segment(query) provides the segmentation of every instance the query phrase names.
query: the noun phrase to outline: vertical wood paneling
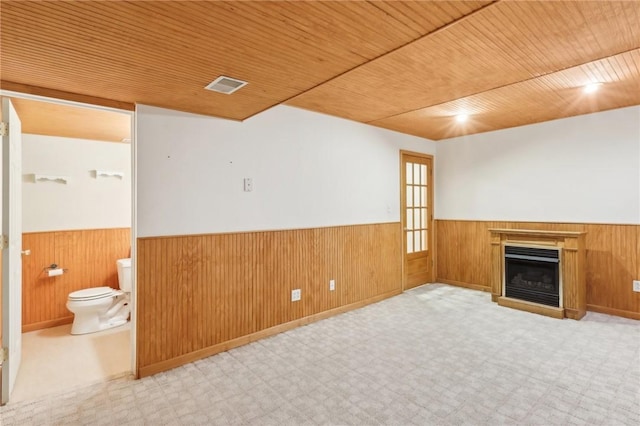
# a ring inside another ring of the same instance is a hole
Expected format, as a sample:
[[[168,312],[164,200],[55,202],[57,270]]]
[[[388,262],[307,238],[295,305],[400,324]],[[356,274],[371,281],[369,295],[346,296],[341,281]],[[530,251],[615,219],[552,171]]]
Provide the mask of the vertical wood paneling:
[[[492,221],[471,221],[437,220],[437,281],[490,290],[490,264],[491,260],[489,228],[507,228],[558,231],[585,231],[586,261],[586,301],[588,309],[640,319],[640,293],[632,292],[632,279],[640,279],[640,225],[580,224]]]
[[[48,277],[43,269],[56,261],[55,250],[55,232],[32,234],[23,234],[23,250],[31,249],[31,255],[22,257],[22,289],[23,293],[22,312],[23,330],[32,325],[56,319],[72,317],[72,313],[65,309],[61,311],[60,304],[66,303],[66,297],[63,302],[55,300],[56,287],[63,285],[68,281],[68,274],[57,277]]]
[[[489,222],[459,221],[448,221],[436,220],[437,281],[443,281],[468,284],[485,288],[488,292],[491,284],[490,276],[491,270],[491,251],[489,228]],[[493,222],[491,227],[502,227]]]
[[[66,309],[67,294],[80,289],[101,286],[118,287],[116,259],[130,257],[130,228],[125,228],[108,229],[23,233],[23,250],[31,249],[31,256],[22,256],[23,292],[23,331],[30,331],[70,322],[74,315]],[[62,276],[49,277],[44,269],[53,263],[67,270]]]
[[[266,232],[256,232],[138,239],[137,310],[138,367],[142,369],[267,329],[347,305],[401,290],[401,268],[400,225],[395,223]],[[291,289],[302,289],[301,302],[290,302]],[[336,279],[336,291],[329,291],[329,279]]]
[[[587,304],[613,308],[621,311],[640,312],[640,293],[631,292],[633,279],[640,279],[640,250],[638,246],[638,241],[640,237],[640,226],[626,225],[586,225],[587,267]]]

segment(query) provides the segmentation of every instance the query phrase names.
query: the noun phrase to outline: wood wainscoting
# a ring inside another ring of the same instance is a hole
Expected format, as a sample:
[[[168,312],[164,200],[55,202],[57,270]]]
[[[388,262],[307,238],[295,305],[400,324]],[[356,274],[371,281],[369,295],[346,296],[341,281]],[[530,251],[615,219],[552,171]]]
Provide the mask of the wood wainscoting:
[[[22,298],[22,309],[23,332],[31,331],[73,322],[73,314],[67,310],[66,305],[68,294],[79,289],[102,286],[118,287],[116,260],[129,257],[131,244],[130,227],[109,229],[59,231],[24,233],[22,246],[24,250],[30,250],[32,254],[22,256],[23,291]],[[54,263],[67,270],[62,276],[49,277],[44,269]]]
[[[586,301],[588,310],[636,319],[640,319],[640,293],[632,292],[632,280],[640,278],[640,225],[584,224],[486,221],[436,220],[436,233],[437,257],[436,261],[437,275],[436,281],[478,289],[491,292],[491,255],[490,228],[526,229],[548,231],[566,231],[585,232],[586,264]]]
[[[138,377],[145,377],[317,319],[401,293],[402,272],[401,227],[399,223],[376,224],[276,231],[165,237],[139,238],[137,246],[137,355]],[[301,289],[302,299],[291,303],[292,289]],[[330,279],[335,279],[335,291],[328,290]]]

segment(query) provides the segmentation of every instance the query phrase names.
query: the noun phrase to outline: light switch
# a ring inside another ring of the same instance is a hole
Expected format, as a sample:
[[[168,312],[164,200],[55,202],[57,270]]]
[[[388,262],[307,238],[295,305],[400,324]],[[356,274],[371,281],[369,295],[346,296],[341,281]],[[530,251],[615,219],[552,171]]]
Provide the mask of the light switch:
[[[251,192],[253,189],[253,183],[252,178],[244,178],[244,191],[247,192]]]

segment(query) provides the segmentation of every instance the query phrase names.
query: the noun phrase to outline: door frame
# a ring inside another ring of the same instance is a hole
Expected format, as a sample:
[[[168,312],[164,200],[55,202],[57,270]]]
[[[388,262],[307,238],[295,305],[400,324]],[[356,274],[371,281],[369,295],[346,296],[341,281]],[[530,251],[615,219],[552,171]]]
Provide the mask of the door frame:
[[[137,159],[136,128],[136,108],[131,110],[117,107],[107,106],[104,99],[95,98],[96,103],[90,103],[14,91],[8,90],[0,90],[0,97],[17,98],[70,106],[114,112],[130,115],[131,135],[130,147],[131,155],[131,252],[132,263],[131,278],[132,282],[131,301],[130,334],[131,360],[131,367],[130,371],[136,379],[138,378],[137,357],[137,274],[136,250],[137,234]],[[77,99],[85,99],[90,101],[93,98],[77,95]]]
[[[399,172],[400,198],[399,202],[400,206],[400,219],[401,233],[400,233],[402,253],[402,280],[402,291],[407,290],[406,286],[407,277],[406,273],[407,263],[407,257],[405,240],[406,215],[404,203],[406,192],[406,185],[403,178],[404,170],[403,158],[405,155],[424,158],[431,161],[430,179],[427,192],[428,200],[431,214],[427,221],[428,225],[428,246],[431,253],[432,266],[430,269],[429,282],[434,282],[436,275],[436,260],[434,207],[435,189],[434,183],[435,179],[435,159],[434,155],[418,152],[406,150],[400,150],[399,155]]]

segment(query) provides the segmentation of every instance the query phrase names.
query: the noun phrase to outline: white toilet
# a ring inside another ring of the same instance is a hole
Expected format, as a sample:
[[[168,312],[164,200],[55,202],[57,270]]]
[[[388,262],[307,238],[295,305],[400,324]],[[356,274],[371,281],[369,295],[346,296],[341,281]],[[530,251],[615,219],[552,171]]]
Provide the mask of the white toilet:
[[[131,258],[117,260],[118,279],[120,290],[109,287],[98,287],[79,290],[69,294],[66,307],[75,314],[70,334],[84,334],[96,332],[125,324],[128,320],[130,313],[131,271]]]

